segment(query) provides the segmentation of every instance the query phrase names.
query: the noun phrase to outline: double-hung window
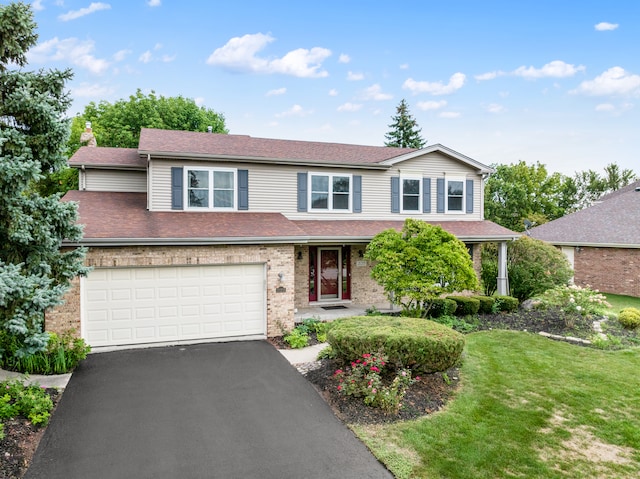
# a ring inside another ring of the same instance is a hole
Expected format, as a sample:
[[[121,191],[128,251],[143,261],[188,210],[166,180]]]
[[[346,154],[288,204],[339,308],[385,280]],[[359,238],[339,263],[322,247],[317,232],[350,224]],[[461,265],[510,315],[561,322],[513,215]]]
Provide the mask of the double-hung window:
[[[187,208],[197,209],[224,210],[232,210],[236,209],[236,169],[212,168],[194,168],[192,169],[185,169],[186,181],[186,202]]]
[[[464,212],[464,207],[465,181],[462,179],[447,179],[447,212]]]
[[[310,187],[309,189],[311,210],[322,211],[349,211],[351,208],[351,175],[325,174],[309,174]]]
[[[421,196],[422,180],[418,178],[401,178],[401,190],[402,212],[415,212],[420,211],[420,200]]]

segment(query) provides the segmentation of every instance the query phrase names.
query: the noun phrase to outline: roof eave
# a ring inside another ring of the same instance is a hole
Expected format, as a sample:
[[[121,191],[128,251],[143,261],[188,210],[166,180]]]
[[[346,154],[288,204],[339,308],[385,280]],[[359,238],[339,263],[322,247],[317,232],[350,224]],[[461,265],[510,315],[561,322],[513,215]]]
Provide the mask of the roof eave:
[[[556,246],[584,247],[607,248],[615,248],[636,249],[640,249],[640,244],[616,243],[599,243],[589,242],[567,241],[556,241],[540,238],[536,238]]]
[[[441,144],[433,144],[418,150],[386,160],[380,163],[391,166],[396,164],[416,157],[434,152],[441,152],[477,169],[480,174],[490,174],[495,172],[494,169],[475,160],[452,149]]]

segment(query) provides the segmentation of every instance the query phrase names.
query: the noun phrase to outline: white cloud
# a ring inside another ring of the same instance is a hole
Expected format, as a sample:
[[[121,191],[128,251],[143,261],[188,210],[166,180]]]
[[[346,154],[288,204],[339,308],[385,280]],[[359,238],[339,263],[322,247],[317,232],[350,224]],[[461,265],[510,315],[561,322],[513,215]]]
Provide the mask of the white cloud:
[[[378,84],[374,84],[364,90],[362,95],[363,99],[368,100],[383,101],[392,99],[393,95],[382,92],[382,87]]]
[[[620,24],[615,24],[606,22],[602,22],[600,23],[599,23],[594,26],[595,30],[600,31],[612,31],[617,29],[619,25]]]
[[[156,43],[154,46],[154,50],[158,51],[158,50],[162,49],[163,45],[160,43]]]
[[[631,74],[620,67],[612,67],[601,74],[592,80],[582,82],[577,88],[569,93],[575,93],[596,96],[619,95],[629,95],[640,96],[640,75]]]
[[[84,97],[89,98],[104,97],[113,93],[114,89],[111,87],[104,85],[96,84],[82,83],[77,87],[72,87],[71,92],[73,97]]]
[[[313,110],[306,111],[301,105],[296,104],[290,109],[284,112],[276,114],[276,118],[292,117],[305,117],[313,113]]]
[[[266,96],[275,96],[282,95],[286,93],[287,89],[283,87],[284,88],[275,89],[271,90],[266,93]]]
[[[45,7],[42,4],[42,0],[34,0],[31,4],[32,7],[34,11],[40,11],[44,10]]]
[[[364,79],[364,75],[361,73],[355,73],[351,71],[349,71],[347,75],[347,80],[350,81],[359,81]]]
[[[322,62],[331,55],[331,51],[325,48],[315,47],[309,50],[300,48],[289,52],[281,58],[269,60],[255,56],[257,53],[264,49],[267,45],[275,40],[272,36],[260,33],[231,38],[224,46],[217,49],[208,57],[207,64],[217,66],[234,71],[269,74],[278,73],[304,78],[327,77],[329,73],[321,68]]]
[[[152,55],[151,51],[148,50],[139,56],[138,60],[143,63],[148,63],[152,61]]]
[[[499,104],[495,103],[492,103],[488,105],[484,108],[490,113],[502,113],[506,111],[505,107]]]
[[[446,100],[442,100],[440,101],[426,101],[418,102],[417,104],[417,108],[423,111],[426,111],[439,109],[444,107],[448,104]]]
[[[460,113],[456,112],[444,112],[440,113],[439,117],[447,119],[454,119],[460,117]]]
[[[203,106],[205,102],[205,98],[203,97],[195,97],[194,100],[197,106]]]
[[[355,104],[348,102],[342,105],[340,105],[337,109],[337,111],[342,112],[354,112],[358,111],[362,108],[363,104]]]
[[[161,6],[161,0],[148,0],[147,3],[148,6],[152,7],[156,7]]]
[[[503,76],[505,73],[501,71],[492,71],[494,72],[489,72],[473,76],[477,81],[481,81],[492,80],[498,77],[499,76]]]
[[[338,91],[335,89],[331,89],[328,94],[330,95],[328,96],[336,96],[338,95]]]
[[[403,84],[403,88],[411,91],[415,94],[420,93],[429,93],[433,95],[445,95],[454,93],[464,85],[466,77],[463,73],[458,72],[451,76],[448,84],[444,84],[441,82],[436,82],[416,81],[411,78],[407,79]]]
[[[64,14],[59,15],[58,18],[62,21],[68,21],[76,19],[90,14],[102,10],[106,10],[111,9],[111,5],[106,3],[98,2],[92,2],[89,7],[85,7],[78,10],[72,10]]]
[[[60,40],[57,36],[40,44],[28,51],[29,62],[40,63],[45,63],[49,61],[65,61],[81,68],[89,70],[93,74],[103,74],[109,66],[109,62],[103,59],[99,59],[92,55],[95,45],[93,41],[89,40],[82,42],[76,38],[68,38]]]
[[[118,62],[123,61],[126,57],[127,56],[132,53],[132,51],[127,49],[122,49],[124,50],[120,50],[113,55],[113,57],[114,61]]]
[[[341,54],[338,59],[339,63],[349,63],[351,60],[350,56],[346,54]]]
[[[177,55],[171,55],[165,54],[161,56],[161,61],[165,63],[173,62],[177,57]]]
[[[399,67],[400,69],[405,70],[409,69],[409,64],[405,63],[406,64],[401,64]]]
[[[571,64],[568,64],[562,61],[557,60],[546,64],[541,68],[537,69],[531,66],[528,67],[522,66],[516,69],[512,74],[526,78],[542,78],[546,77],[563,78],[570,77],[581,71],[585,71],[585,67],[581,65],[577,67]]]
[[[613,104],[607,103],[603,103],[605,104],[600,104],[595,107],[595,111],[613,111],[615,110],[615,106]]]

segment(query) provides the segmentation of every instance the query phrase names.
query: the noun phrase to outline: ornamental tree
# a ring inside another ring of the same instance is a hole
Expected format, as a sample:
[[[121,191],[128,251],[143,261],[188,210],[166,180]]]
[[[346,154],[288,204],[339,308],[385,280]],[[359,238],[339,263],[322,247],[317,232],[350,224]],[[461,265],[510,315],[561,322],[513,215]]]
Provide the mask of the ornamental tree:
[[[49,336],[44,331],[44,314],[47,309],[59,304],[73,277],[88,271],[83,265],[84,249],[61,251],[62,239],[78,242],[82,236],[82,229],[77,223],[77,204],[59,202],[59,195],[43,197],[31,186],[46,174],[65,168],[66,158],[63,154],[68,135],[68,121],[63,117],[71,101],[63,88],[72,75],[70,70],[56,70],[29,72],[21,70],[26,64],[26,51],[37,43],[36,26],[30,6],[19,2],[0,6],[0,141],[0,263],[0,332],[11,337],[12,344],[17,345],[16,355],[25,356],[46,348]]]
[[[414,148],[419,149],[425,147],[426,141],[420,135],[421,130],[418,126],[416,121],[410,113],[406,102],[403,98],[400,103],[396,108],[396,116],[392,117],[393,123],[388,126],[392,129],[385,135],[386,141],[384,145],[390,147],[409,148]]]
[[[477,290],[479,286],[470,256],[464,243],[438,226],[431,225],[423,221],[409,218],[405,222],[401,232],[391,229],[385,230],[374,237],[367,248],[365,257],[375,263],[370,274],[384,289],[391,302],[401,306],[405,312],[419,311],[424,315],[428,314],[429,302],[442,293],[469,290]]]

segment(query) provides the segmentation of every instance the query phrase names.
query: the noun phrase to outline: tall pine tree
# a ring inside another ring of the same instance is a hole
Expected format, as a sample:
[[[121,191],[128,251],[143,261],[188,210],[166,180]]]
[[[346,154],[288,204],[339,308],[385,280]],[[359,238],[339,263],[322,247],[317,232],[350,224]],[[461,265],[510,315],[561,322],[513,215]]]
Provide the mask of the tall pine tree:
[[[392,117],[393,123],[388,126],[392,129],[385,135],[386,141],[384,146],[406,148],[414,148],[418,149],[423,148],[427,141],[420,136],[421,128],[419,128],[416,121],[410,113],[406,102],[403,98],[396,109],[396,115]]]
[[[70,70],[60,71],[56,70],[29,72],[21,70],[26,64],[26,51],[37,43],[36,26],[30,6],[20,3],[12,3],[0,6],[0,142],[0,335],[5,340],[0,354],[14,354],[22,358],[47,347],[49,336],[44,330],[44,314],[47,309],[59,304],[63,295],[68,289],[72,278],[87,271],[83,264],[85,251],[81,249],[60,250],[64,238],[77,243],[82,237],[82,229],[77,223],[77,205],[59,201],[59,195],[43,197],[32,186],[47,173],[58,171],[67,164],[63,153],[68,136],[69,123],[63,116],[70,103],[64,84],[73,76]],[[11,351],[5,350],[8,343],[12,344]]]

